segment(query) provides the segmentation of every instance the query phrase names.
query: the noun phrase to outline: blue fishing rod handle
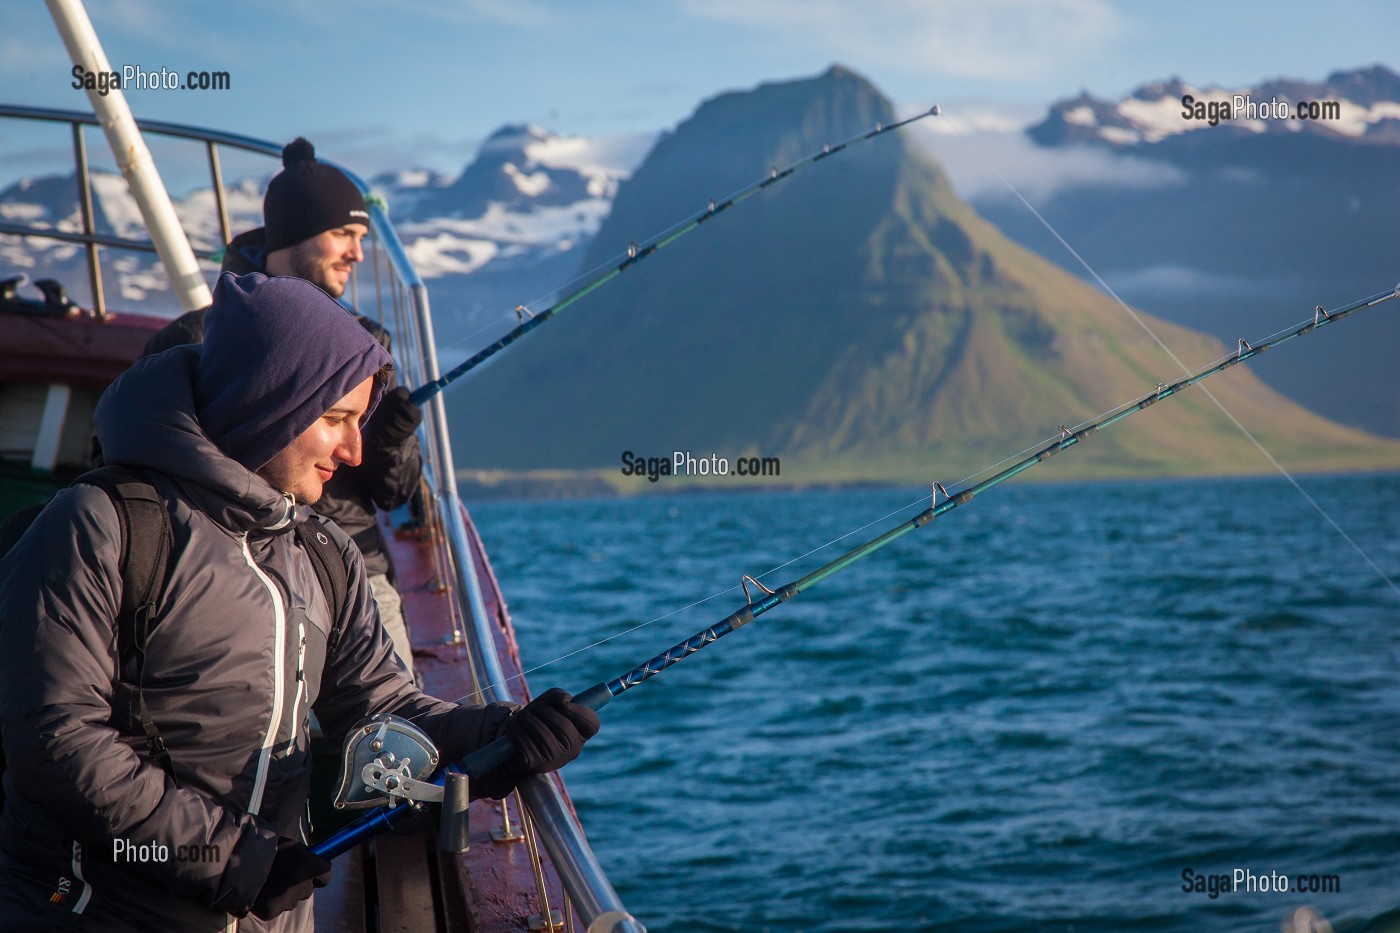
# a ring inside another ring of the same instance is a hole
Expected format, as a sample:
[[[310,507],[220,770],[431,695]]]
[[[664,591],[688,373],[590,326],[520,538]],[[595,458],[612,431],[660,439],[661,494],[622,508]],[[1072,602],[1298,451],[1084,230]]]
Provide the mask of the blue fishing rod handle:
[[[404,803],[390,808],[380,808],[370,812],[319,842],[309,847],[312,852],[326,859],[333,859],[375,836],[389,832],[393,826],[410,813],[412,808]]]
[[[613,698],[613,694],[605,683],[598,683],[573,696],[573,702],[586,706],[596,712],[606,705]]]
[[[409,396],[409,401],[418,406],[422,406],[440,391],[440,388],[436,382],[430,382],[412,391]]]
[[[493,771],[508,762],[517,752],[515,745],[507,738],[503,736],[467,755],[455,765],[455,769],[468,775],[473,778],[478,778]],[[600,683],[588,688],[573,697],[573,702],[587,707],[595,711],[599,710],[611,700],[612,695],[605,684]]]
[[[412,810],[410,806],[401,803],[395,806],[374,810],[311,847],[311,851],[325,858],[332,859],[371,838],[389,831]],[[507,738],[501,737],[465,757],[454,766],[455,770],[475,778],[486,774],[506,763],[516,754],[516,747]],[[605,683],[598,683],[574,696],[573,701],[596,711],[606,705],[613,695]],[[440,773],[434,782],[443,783],[446,777]]]

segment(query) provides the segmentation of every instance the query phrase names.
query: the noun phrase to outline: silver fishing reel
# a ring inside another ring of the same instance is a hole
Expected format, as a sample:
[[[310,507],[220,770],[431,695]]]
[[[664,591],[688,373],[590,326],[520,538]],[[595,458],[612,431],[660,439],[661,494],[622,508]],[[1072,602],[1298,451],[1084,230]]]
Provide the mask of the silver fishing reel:
[[[391,714],[382,714],[360,722],[347,736],[343,750],[341,779],[334,803],[336,809],[373,807],[400,802],[443,802],[443,786],[427,781],[436,769],[439,755],[431,740],[418,728],[408,721]]]

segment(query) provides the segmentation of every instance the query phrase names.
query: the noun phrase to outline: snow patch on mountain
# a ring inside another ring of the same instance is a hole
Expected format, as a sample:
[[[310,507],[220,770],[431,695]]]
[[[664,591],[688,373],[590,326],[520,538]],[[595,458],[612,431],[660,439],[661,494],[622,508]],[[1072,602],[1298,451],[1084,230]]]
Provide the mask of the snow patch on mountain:
[[[493,240],[466,237],[443,230],[414,237],[405,247],[410,260],[423,279],[434,279],[449,275],[468,275],[480,269],[499,255],[501,247]]]
[[[1392,144],[1400,141],[1400,76],[1382,66],[1335,73],[1318,83],[1279,79],[1244,88],[1198,87],[1176,78],[1143,85],[1116,102],[1085,94],[1055,104],[1046,118],[1028,131],[1038,143],[1053,146],[1076,142],[1105,143],[1118,148],[1155,144],[1184,134],[1211,131],[1255,134],[1274,133],[1307,133],[1347,137],[1365,143]],[[1300,105],[1326,105],[1325,109],[1300,110]]]
[[[527,173],[514,164],[508,163],[501,168],[513,182],[517,190],[524,196],[528,198],[537,197],[549,190],[552,184],[549,173],[542,171]]]
[[[1388,120],[1400,121],[1400,102],[1392,101],[1382,101],[1365,108],[1353,105],[1349,108],[1343,107],[1339,121],[1335,121],[1331,126],[1334,131],[1345,135],[1359,138],[1367,135]]]

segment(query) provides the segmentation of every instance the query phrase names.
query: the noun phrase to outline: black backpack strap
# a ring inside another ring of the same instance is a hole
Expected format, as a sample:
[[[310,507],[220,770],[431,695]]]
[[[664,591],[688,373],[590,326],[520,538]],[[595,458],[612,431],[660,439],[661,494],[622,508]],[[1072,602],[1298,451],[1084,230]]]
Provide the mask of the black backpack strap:
[[[333,655],[339,643],[343,629],[342,620],[348,599],[348,575],[343,556],[318,518],[313,518],[296,524],[296,534],[303,547],[311,557],[318,580],[332,610],[332,628],[327,647],[327,658]]]
[[[146,650],[159,600],[166,586],[173,547],[173,533],[166,501],[145,478],[130,469],[119,466],[105,466],[82,475],[75,481],[101,487],[113,501],[119,519],[122,542],[120,564],[123,586],[121,606],[117,622],[118,659],[129,650],[134,653],[136,668],[136,690],[138,713],[152,759],[175,781],[174,767],[167,748],[154,722],[144,697]]]
[[[20,509],[8,516],[0,525],[0,557],[8,554],[46,506],[45,502]]]

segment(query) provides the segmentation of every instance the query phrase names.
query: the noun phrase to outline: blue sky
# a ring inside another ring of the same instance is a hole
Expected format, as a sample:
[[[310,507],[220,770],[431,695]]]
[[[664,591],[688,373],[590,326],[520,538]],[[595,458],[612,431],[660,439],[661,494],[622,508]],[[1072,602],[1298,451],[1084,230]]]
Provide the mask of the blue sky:
[[[1366,0],[1329,4],[1132,3],[1121,0],[672,0],[649,4],[595,0],[343,0],[334,4],[309,0],[182,2],[174,0],[89,0],[88,9],[113,65],[230,72],[232,88],[226,91],[131,91],[128,97],[138,116],[191,123],[282,141],[300,133],[311,137],[322,154],[367,174],[409,164],[456,174],[485,135],[506,122],[532,122],[561,133],[601,136],[650,133],[675,126],[708,96],[773,80],[812,75],[839,61],[866,75],[905,111],[940,103],[952,113],[992,108],[1029,119],[1054,100],[1086,90],[1100,96],[1118,96],[1147,81],[1178,75],[1196,85],[1241,86],[1280,76],[1317,80],[1332,71],[1380,63],[1399,68],[1400,5]],[[0,37],[0,101],[71,108],[87,107],[83,94],[71,88],[70,66],[44,3],[7,1]]]

